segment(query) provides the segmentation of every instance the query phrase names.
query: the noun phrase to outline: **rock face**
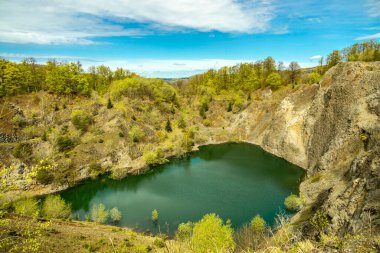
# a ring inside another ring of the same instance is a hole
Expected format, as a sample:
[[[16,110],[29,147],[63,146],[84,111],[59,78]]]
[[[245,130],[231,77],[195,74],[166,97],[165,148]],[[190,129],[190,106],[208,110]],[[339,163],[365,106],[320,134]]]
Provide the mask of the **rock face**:
[[[366,63],[351,62],[339,64],[327,72],[323,80],[317,85],[295,92],[284,98],[270,114],[266,123],[259,132],[254,128],[251,135],[245,140],[256,143],[268,151],[286,159],[308,170],[308,178],[301,184],[300,193],[306,203],[306,208],[293,218],[293,223],[302,225],[307,233],[309,229],[307,220],[318,210],[326,216],[330,223],[330,229],[338,233],[355,232],[364,229],[380,230],[380,81],[380,62]],[[264,123],[247,117],[245,124],[259,125]]]

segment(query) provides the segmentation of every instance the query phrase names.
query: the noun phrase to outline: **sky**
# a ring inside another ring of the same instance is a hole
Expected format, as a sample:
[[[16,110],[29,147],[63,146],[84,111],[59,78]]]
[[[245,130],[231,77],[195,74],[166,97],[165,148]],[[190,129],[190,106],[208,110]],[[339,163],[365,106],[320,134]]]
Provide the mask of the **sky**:
[[[292,61],[298,61],[302,67],[316,66],[320,57],[324,57],[334,49],[341,49],[355,43],[371,39],[380,40],[380,0],[298,0],[294,1],[278,0],[90,0],[0,0],[0,57],[15,61],[32,56],[42,63],[52,58],[62,61],[80,61],[85,69],[92,65],[107,65],[113,68],[122,67],[147,77],[174,78],[190,76],[210,69],[233,65],[243,62],[252,62],[271,56],[276,60],[287,64]]]

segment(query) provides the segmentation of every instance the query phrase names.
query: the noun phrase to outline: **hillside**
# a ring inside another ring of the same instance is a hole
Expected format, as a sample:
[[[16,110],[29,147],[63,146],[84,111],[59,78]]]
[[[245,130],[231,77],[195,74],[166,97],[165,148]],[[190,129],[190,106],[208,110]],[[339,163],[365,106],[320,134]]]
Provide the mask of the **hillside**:
[[[178,101],[169,103],[162,97],[162,104],[134,90],[131,95],[127,92],[116,98],[115,93],[100,95],[95,93],[88,97],[76,97],[60,96],[41,91],[37,93],[1,98],[0,153],[0,164],[2,168],[3,192],[2,203],[26,194],[32,196],[55,192],[69,187],[87,178],[110,172],[112,177],[117,178],[143,173],[152,165],[164,162],[171,157],[183,155],[201,145],[233,141],[254,143],[272,153],[304,168],[308,175],[301,184],[300,193],[304,206],[292,219],[290,224],[302,232],[304,238],[317,239],[322,229],[327,234],[343,237],[350,234],[358,234],[369,230],[375,235],[380,232],[380,126],[380,62],[349,62],[339,64],[329,70],[318,84],[290,85],[273,90],[267,88],[253,91],[250,98],[242,101],[241,106],[228,109],[229,99],[225,94],[214,95],[207,105],[204,117],[198,111],[203,106],[199,95],[177,95]],[[326,220],[329,226],[318,228],[309,224],[312,219]],[[46,172],[39,180],[36,176],[41,169]],[[113,108],[106,108],[111,95]],[[167,94],[173,91],[167,87]]]

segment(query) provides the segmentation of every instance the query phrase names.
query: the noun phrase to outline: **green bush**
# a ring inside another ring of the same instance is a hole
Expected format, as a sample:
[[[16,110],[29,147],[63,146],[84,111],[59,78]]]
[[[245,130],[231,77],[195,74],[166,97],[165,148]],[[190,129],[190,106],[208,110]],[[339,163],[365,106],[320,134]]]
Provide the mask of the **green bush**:
[[[284,202],[286,208],[291,211],[299,211],[302,207],[302,202],[300,198],[296,195],[294,194],[292,194],[286,198]]]
[[[109,214],[109,212],[106,208],[104,204],[100,203],[101,204],[95,204],[92,206],[91,213],[91,219],[96,222],[99,223],[104,223],[107,221]]]
[[[95,162],[92,162],[89,166],[89,173],[92,178],[94,178],[101,174],[102,172],[102,168],[100,164]]]
[[[165,243],[162,239],[158,238],[156,238],[153,243],[155,247],[159,248],[163,248],[165,247]]]
[[[155,208],[152,212],[152,220],[153,222],[157,222],[158,220],[159,214],[157,210]]]
[[[66,136],[59,136],[57,139],[56,145],[57,145],[59,153],[60,152],[64,152],[69,151],[74,148],[75,144],[73,140],[70,137]]]
[[[122,216],[122,215],[118,208],[116,207],[115,207],[111,209],[110,212],[110,216],[113,222],[117,222],[121,220]]]
[[[42,168],[37,171],[36,178],[38,182],[44,185],[47,185],[53,182],[54,178],[54,175],[46,168]]]
[[[179,224],[176,234],[177,239],[181,240],[179,241],[184,241],[189,239],[191,238],[194,225],[193,223],[189,221],[190,222],[184,223]]]
[[[194,247],[195,252],[203,253],[204,252],[233,252],[235,248],[235,243],[233,239],[233,230],[229,221],[225,225],[222,219],[215,214],[206,214],[203,218],[194,225],[193,234],[191,240]]]
[[[40,210],[39,209],[39,202],[33,198],[25,198],[19,200],[14,203],[13,204],[14,209],[15,213],[21,215],[34,217],[38,217],[39,215]]]
[[[90,123],[92,123],[92,119],[88,114],[81,110],[76,110],[71,113],[71,119],[72,123],[75,127],[83,132],[87,131],[87,129]]]
[[[266,82],[270,87],[270,88],[274,90],[279,88],[281,86],[282,82],[280,74],[279,74],[275,72],[273,73],[271,73],[267,78]]]
[[[133,142],[138,142],[140,141],[144,138],[145,134],[144,132],[139,126],[135,125],[133,126],[132,126],[128,133],[130,138]]]
[[[13,156],[24,161],[29,161],[32,157],[32,153],[33,153],[32,149],[32,145],[29,143],[25,143],[19,142],[21,143],[17,143],[13,150]]]
[[[320,231],[324,231],[329,225],[329,221],[326,215],[324,214],[319,210],[318,210],[310,220],[309,222],[316,230]]]
[[[266,223],[264,219],[259,215],[256,215],[251,221],[250,223],[251,227],[252,230],[257,233],[261,233],[265,231]]]
[[[66,219],[70,217],[71,215],[71,205],[66,203],[60,196],[56,195],[51,195],[47,196],[43,204],[42,211],[42,215],[47,218],[51,219],[52,218],[62,219]]]

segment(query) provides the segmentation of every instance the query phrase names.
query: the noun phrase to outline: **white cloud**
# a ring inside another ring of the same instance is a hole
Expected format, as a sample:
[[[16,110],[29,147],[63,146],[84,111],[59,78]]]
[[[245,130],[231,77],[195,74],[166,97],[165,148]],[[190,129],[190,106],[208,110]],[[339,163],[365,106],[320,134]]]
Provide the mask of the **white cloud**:
[[[378,0],[366,0],[366,4],[368,9],[368,12],[371,17],[376,17],[380,16],[380,1]]]
[[[375,33],[377,34],[368,35],[359,37],[354,40],[364,40],[379,39],[380,37],[380,33]]]
[[[2,0],[0,7],[0,41],[12,43],[65,44],[90,44],[95,43],[92,38],[114,36],[141,36],[149,34],[158,29],[162,32],[181,29],[189,29],[201,31],[216,31],[232,33],[258,33],[268,31],[270,27],[270,22],[274,17],[274,8],[271,0],[246,0],[239,2],[235,0],[141,0],[137,1],[133,0],[94,0],[90,1],[80,0],[20,0],[6,1]],[[135,26],[139,22],[138,28],[125,28]]]
[[[313,60],[317,60],[323,57],[320,55],[316,55],[311,57],[308,59]]]

